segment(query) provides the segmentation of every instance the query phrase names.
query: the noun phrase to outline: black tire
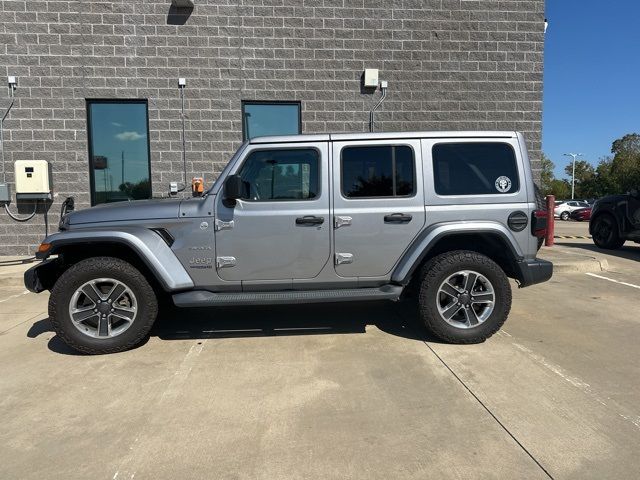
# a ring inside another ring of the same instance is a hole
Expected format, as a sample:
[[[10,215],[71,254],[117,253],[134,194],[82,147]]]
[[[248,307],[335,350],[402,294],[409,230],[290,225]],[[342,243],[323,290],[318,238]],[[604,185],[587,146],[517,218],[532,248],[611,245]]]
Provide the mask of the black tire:
[[[625,243],[625,239],[621,238],[619,235],[617,223],[614,217],[608,214],[601,214],[592,222],[591,231],[593,232],[592,237],[595,245],[603,249],[618,249]]]
[[[506,320],[510,311],[512,298],[510,285],[507,277],[501,268],[489,258],[476,252],[460,250],[440,254],[429,261],[422,267],[419,300],[419,310],[421,318],[428,330],[437,337],[450,343],[461,344],[467,344],[483,342],[499,330]],[[467,270],[479,273],[490,282],[494,292],[494,306],[489,316],[483,322],[468,328],[463,328],[451,325],[441,315],[438,308],[440,286],[451,276],[462,270]]]
[[[564,221],[565,221],[569,220],[569,216],[570,216],[569,212],[565,211],[560,214],[560,219]]]
[[[158,310],[157,298],[153,289],[143,275],[130,264],[120,259],[111,257],[95,257],[78,262],[63,273],[57,281],[51,291],[49,302],[49,314],[50,320],[58,336],[73,349],[90,354],[98,354],[113,353],[131,349],[143,341],[148,334],[156,318]],[[110,278],[122,283],[132,291],[136,298],[137,310],[129,327],[117,336],[101,338],[92,337],[82,332],[74,324],[69,313],[69,306],[76,290],[86,283],[99,278]]]

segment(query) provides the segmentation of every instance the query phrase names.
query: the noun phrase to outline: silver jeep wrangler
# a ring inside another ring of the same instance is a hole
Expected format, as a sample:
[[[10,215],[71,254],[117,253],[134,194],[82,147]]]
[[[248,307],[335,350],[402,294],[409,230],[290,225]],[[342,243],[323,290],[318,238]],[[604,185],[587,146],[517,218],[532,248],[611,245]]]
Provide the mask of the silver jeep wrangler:
[[[324,134],[257,138],[243,143],[212,187],[200,198],[166,199],[109,204],[62,215],[59,232],[45,238],[36,255],[45,260],[25,273],[25,284],[33,293],[50,289],[49,314],[57,334],[72,348],[92,354],[115,352],[134,347],[147,336],[158,313],[158,297],[171,297],[177,307],[249,305],[385,300],[396,301],[414,294],[422,321],[433,334],[451,343],[483,342],[503,325],[511,308],[510,276],[522,287],[549,280],[553,265],[535,257],[546,228],[546,212],[540,212],[523,135],[516,132],[414,132],[396,133]]]

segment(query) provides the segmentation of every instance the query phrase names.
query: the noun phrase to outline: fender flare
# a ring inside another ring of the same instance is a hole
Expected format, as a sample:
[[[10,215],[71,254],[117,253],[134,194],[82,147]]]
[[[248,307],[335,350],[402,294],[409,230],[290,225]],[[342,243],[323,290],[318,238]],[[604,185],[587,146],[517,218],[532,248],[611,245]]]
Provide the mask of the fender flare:
[[[166,291],[173,291],[194,288],[194,283],[184,267],[164,240],[155,232],[149,229],[141,227],[118,227],[117,230],[106,228],[95,228],[77,229],[55,233],[45,238],[42,243],[52,244],[50,248],[44,255],[38,255],[38,258],[45,259],[51,255],[57,253],[61,247],[72,245],[87,246],[93,243],[103,243],[124,245],[132,249],[135,254],[143,261]]]
[[[414,272],[422,262],[429,252],[438,241],[447,236],[484,233],[493,234],[499,236],[509,248],[513,261],[518,262],[522,261],[524,257],[519,245],[511,233],[504,225],[495,222],[479,221],[462,223],[456,222],[435,224],[421,232],[406,251],[394,270],[391,279],[393,283],[404,285],[408,284]]]

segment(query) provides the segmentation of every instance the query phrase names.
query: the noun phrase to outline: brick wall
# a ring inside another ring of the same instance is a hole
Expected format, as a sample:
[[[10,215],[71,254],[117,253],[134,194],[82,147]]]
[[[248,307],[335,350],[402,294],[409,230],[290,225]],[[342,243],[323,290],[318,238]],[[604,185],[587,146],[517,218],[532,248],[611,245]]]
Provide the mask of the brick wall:
[[[21,159],[46,159],[52,163],[56,198],[48,214],[49,232],[57,228],[59,204],[67,195],[75,195],[78,209],[90,205],[85,98],[148,98],[153,196],[167,192],[169,182],[181,180],[180,102],[176,78],[186,76],[187,156],[189,174],[203,174],[209,185],[241,141],[241,100],[301,100],[303,132],[367,131],[369,110],[378,97],[360,93],[360,77],[364,68],[379,68],[381,78],[389,81],[389,95],[376,117],[377,130],[510,129],[525,131],[535,170],[540,158],[544,0],[196,0],[193,12],[172,9],[168,0],[110,1],[0,0],[0,79],[3,85],[8,74],[19,77],[15,104],[5,123],[5,159],[8,181],[13,182],[13,161]],[[45,216],[41,212],[27,224],[17,224],[0,210],[0,254],[30,254],[45,234]],[[7,105],[6,95],[1,89],[0,108]]]

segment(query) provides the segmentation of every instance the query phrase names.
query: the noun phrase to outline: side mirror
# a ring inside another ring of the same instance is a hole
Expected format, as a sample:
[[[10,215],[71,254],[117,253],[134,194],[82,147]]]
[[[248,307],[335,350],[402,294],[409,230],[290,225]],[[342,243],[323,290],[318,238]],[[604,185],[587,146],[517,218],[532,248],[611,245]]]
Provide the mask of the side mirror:
[[[236,200],[242,198],[243,194],[244,186],[242,179],[240,175],[230,175],[225,179],[224,186],[224,199],[228,204],[228,206],[235,206]]]
[[[637,188],[636,190],[635,188],[633,189],[631,189],[629,193],[630,193],[630,195],[636,198],[638,198],[640,195],[640,193]]]

